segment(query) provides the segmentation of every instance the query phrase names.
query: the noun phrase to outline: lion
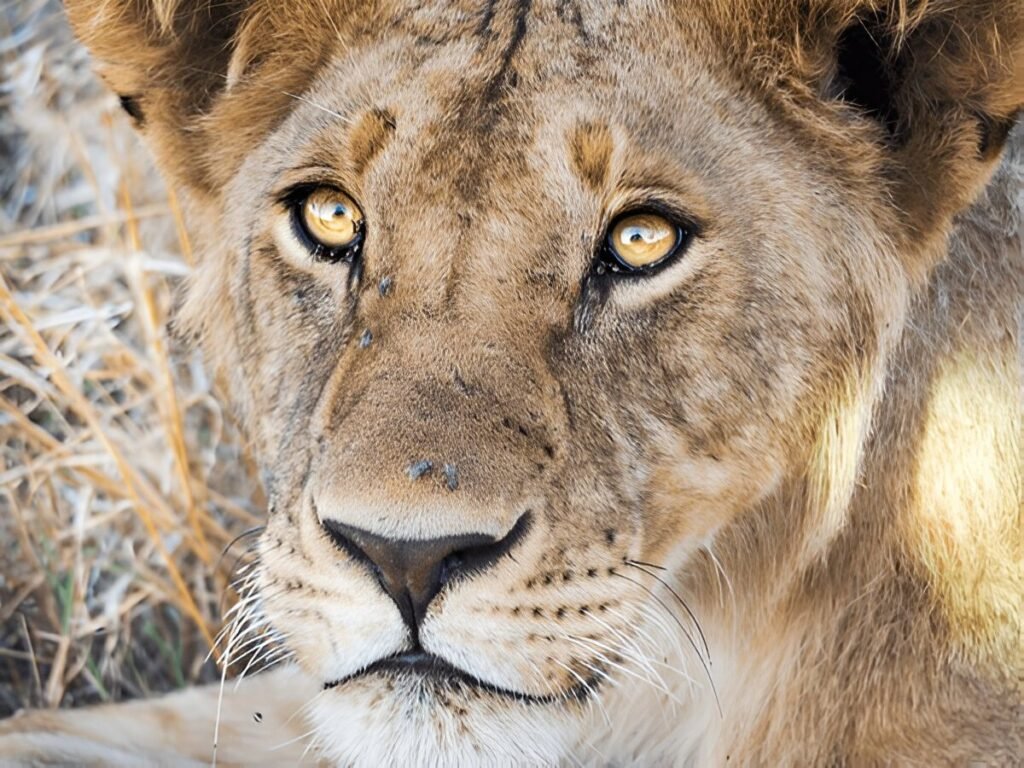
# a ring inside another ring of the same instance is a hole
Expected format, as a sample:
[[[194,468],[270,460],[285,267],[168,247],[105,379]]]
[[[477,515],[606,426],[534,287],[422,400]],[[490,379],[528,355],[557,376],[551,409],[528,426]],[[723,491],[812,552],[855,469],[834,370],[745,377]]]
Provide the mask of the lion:
[[[234,688],[196,688],[162,699],[71,712],[27,713],[0,726],[4,764],[293,764],[304,756],[325,765],[826,765],[1015,763],[1024,757],[1022,459],[1024,148],[1024,4],[1010,1],[754,0],[455,0],[446,3],[393,0],[67,0],[71,23],[182,197],[199,256],[179,317],[226,385],[257,451],[270,502],[265,532],[226,646],[270,643],[287,662]]]

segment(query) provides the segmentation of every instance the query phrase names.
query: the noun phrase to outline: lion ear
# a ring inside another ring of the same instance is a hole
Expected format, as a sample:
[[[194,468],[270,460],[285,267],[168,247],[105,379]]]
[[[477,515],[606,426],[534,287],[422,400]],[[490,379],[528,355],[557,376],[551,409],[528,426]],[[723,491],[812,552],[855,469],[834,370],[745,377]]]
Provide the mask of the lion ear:
[[[120,97],[124,106],[136,123],[143,125],[152,119],[165,121],[173,118],[180,121],[201,113],[224,87],[233,49],[232,40],[248,3],[243,0],[66,0],[67,15],[76,34],[90,50],[105,81]]]
[[[757,69],[763,83],[795,104],[811,105],[811,113],[820,115],[822,106],[833,115],[826,130],[835,136],[836,116],[848,143],[866,139],[882,149],[877,163],[894,203],[905,215],[907,229],[919,238],[946,231],[953,214],[970,204],[990,175],[1024,102],[1024,1],[1007,0],[745,0],[741,3],[719,0],[712,5],[718,27],[748,54],[743,58]]]
[[[92,54],[98,74],[121,99],[121,104],[156,153],[163,167],[181,182],[198,187],[213,187],[209,179],[208,141],[203,128],[223,96],[248,71],[251,61],[260,55],[259,47],[251,42],[254,0],[65,0],[68,16],[76,34]]]
[[[839,0],[827,5],[822,17],[830,17],[833,24],[828,33],[829,54],[819,95],[846,103],[877,124],[886,155],[881,168],[891,179],[895,201],[918,237],[945,232],[953,215],[971,203],[988,178],[1024,104],[1024,3],[1019,0],[973,0],[969,2],[934,0]]]
[[[1024,101],[1024,15],[1021,4],[976,2],[947,5],[921,3],[916,12],[872,9],[849,18],[833,37],[833,66],[826,86],[832,95],[857,107],[880,122],[896,146],[919,139],[919,134],[941,134],[943,128],[971,127],[975,134],[974,148],[982,160],[998,154]]]

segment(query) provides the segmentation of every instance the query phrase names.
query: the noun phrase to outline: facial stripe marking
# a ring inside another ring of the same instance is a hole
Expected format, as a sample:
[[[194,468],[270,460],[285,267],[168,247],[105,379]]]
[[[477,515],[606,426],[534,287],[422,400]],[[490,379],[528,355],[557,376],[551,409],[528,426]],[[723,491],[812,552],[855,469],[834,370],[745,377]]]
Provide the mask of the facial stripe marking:
[[[570,137],[569,146],[573,169],[591,190],[597,191],[605,187],[610,172],[613,144],[610,131],[606,124],[585,122],[579,125]]]
[[[349,150],[353,165],[353,170],[357,176],[362,176],[372,162],[384,149],[397,128],[397,124],[394,115],[389,111],[382,109],[375,109],[367,112],[362,115],[352,129],[349,135]]]

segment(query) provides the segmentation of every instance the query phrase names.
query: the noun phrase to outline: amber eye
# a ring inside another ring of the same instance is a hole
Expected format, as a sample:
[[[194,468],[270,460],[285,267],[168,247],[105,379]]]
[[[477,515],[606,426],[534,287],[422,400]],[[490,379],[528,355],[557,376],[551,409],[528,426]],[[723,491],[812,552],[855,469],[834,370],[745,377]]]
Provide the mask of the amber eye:
[[[685,234],[681,227],[659,214],[648,212],[642,212],[624,215],[614,222],[607,236],[607,249],[613,258],[607,265],[613,272],[642,272],[650,269],[659,264],[676,252],[683,241]]]
[[[297,212],[304,232],[318,249],[324,252],[316,255],[334,257],[358,244],[363,230],[363,215],[361,210],[349,196],[338,190],[326,187],[317,187],[310,192],[301,203]]]

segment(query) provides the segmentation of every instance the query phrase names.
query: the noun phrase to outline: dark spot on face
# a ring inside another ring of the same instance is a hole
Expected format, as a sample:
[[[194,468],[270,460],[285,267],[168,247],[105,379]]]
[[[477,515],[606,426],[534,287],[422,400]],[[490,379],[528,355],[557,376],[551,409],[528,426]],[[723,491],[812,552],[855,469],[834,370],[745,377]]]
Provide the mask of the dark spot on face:
[[[556,617],[560,619],[565,617],[567,609],[564,607],[559,607],[556,612]]]
[[[422,459],[412,463],[408,466],[406,471],[411,480],[417,480],[430,473],[433,468],[432,462],[426,459]]]
[[[253,713],[253,718],[254,722],[258,723],[262,723],[263,717],[262,713],[257,711]]]
[[[588,614],[590,609],[588,605],[584,605],[579,608],[579,611],[580,615],[584,615]]]
[[[525,585],[527,589],[532,589],[535,585],[536,581],[532,578],[526,581]]]
[[[587,572],[587,576],[592,578],[597,576],[598,571],[594,568],[588,568],[586,574]]]
[[[532,611],[532,615],[535,617],[540,618],[538,617],[543,617],[543,610],[539,607],[534,607]]]
[[[517,616],[519,615],[521,611],[521,607],[519,606],[515,606],[512,610],[511,612],[513,616]]]
[[[452,380],[459,392],[463,395],[468,397],[474,394],[475,390],[462,376],[460,371],[455,367],[452,372]]]
[[[545,585],[551,585],[553,582],[553,576],[550,574],[546,574],[543,579],[544,586]]]
[[[446,463],[444,464],[442,469],[446,485],[449,491],[454,491],[458,489],[459,485],[459,480],[457,468],[454,465]]]
[[[604,537],[607,544],[610,545],[614,544],[616,540],[616,532],[612,529],[605,529],[604,533]]]

